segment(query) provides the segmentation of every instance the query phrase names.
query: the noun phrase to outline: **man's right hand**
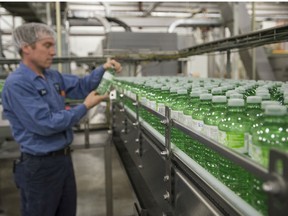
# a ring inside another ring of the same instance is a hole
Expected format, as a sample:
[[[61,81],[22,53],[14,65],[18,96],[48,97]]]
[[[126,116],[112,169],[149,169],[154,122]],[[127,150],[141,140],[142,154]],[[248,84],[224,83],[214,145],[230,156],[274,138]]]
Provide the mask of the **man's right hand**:
[[[85,98],[84,103],[84,104],[88,110],[95,106],[105,99],[106,99],[110,96],[108,94],[102,95],[98,95],[95,91],[91,91],[93,92],[90,92],[88,96]]]

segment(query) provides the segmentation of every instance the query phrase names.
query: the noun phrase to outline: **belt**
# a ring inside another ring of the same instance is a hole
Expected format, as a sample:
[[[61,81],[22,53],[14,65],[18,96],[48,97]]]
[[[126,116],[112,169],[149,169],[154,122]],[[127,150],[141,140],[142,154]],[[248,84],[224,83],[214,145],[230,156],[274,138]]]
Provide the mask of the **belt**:
[[[50,152],[44,155],[33,155],[28,153],[22,152],[21,155],[22,160],[23,158],[28,156],[29,157],[49,157],[65,155],[71,155],[69,154],[73,151],[72,150],[69,145],[68,147],[66,147],[62,149],[56,151]]]

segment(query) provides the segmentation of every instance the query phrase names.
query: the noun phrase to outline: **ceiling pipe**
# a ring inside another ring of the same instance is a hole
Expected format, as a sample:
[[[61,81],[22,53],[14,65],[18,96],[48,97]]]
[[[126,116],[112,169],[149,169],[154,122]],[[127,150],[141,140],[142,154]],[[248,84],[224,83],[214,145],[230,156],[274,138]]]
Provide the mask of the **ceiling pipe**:
[[[180,26],[184,26],[201,27],[207,26],[212,27],[218,27],[222,25],[222,21],[219,19],[181,19],[173,22],[168,28],[168,33],[173,33],[176,28],[176,27]]]
[[[81,18],[76,17],[72,18],[68,18],[69,26],[97,26],[101,25],[100,21],[96,19]],[[124,31],[130,32],[132,31],[130,26],[129,26],[124,22],[116,18],[112,17],[104,17],[108,20],[107,21],[116,23],[120,26],[121,26],[126,30]]]
[[[110,4],[106,2],[100,2],[100,4],[104,6],[105,12],[105,16],[108,17],[112,14],[111,13]]]
[[[143,12],[143,15],[141,16],[145,17],[149,16],[151,13],[152,12],[154,11],[152,10],[156,10],[154,9],[162,3],[160,2],[154,2],[156,3],[152,3],[151,6],[146,10],[148,11]]]
[[[91,20],[95,19],[97,20],[103,25],[105,33],[107,33],[111,31],[111,26],[107,19],[98,15],[95,14],[93,18],[88,18],[88,23],[90,19]]]
[[[109,22],[113,22],[118,24],[118,25],[123,27],[124,28],[126,32],[132,32],[131,27],[129,26],[124,22],[116,18],[112,17],[105,17]]]

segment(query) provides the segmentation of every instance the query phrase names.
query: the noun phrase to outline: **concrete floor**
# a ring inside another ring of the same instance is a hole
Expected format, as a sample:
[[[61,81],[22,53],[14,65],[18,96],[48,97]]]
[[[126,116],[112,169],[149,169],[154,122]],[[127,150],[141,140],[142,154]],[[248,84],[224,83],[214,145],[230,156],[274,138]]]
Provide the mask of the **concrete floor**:
[[[73,144],[72,145],[75,149],[72,155],[74,163],[74,167],[76,176],[78,197],[77,204],[77,216],[106,216],[105,180],[104,146],[103,145],[108,139],[107,131],[90,132],[89,140],[91,145],[89,149],[83,149],[84,145],[84,137],[83,133],[76,133]],[[19,205],[19,195],[12,178],[12,165],[13,157],[18,154],[18,145],[11,141],[3,144],[0,148],[0,209],[4,210],[4,214],[0,212],[0,216],[20,216]],[[134,215],[133,205],[134,197],[131,186],[114,147],[112,149],[112,170],[113,192],[113,210],[115,216],[130,216]]]

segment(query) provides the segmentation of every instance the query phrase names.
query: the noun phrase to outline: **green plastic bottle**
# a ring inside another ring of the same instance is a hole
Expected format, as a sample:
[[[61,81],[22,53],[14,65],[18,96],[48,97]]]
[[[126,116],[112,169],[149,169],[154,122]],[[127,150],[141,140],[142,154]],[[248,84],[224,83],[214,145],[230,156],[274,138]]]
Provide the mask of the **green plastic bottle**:
[[[252,142],[250,145],[249,155],[254,161],[263,166],[267,168],[269,164],[269,153],[271,148],[277,149],[283,152],[288,152],[288,145],[287,147],[288,139],[288,124],[286,116],[287,116],[287,107],[280,105],[266,105],[265,112],[263,118],[263,125],[259,126],[257,130],[253,131],[252,136]],[[265,215],[269,214],[268,213],[268,199],[267,195],[262,188],[263,182],[255,177],[252,181],[253,183],[252,192],[253,196],[251,197],[253,206]],[[284,168],[280,165],[279,170]]]
[[[157,112],[162,113],[160,114],[165,115],[165,100],[166,102],[170,94],[170,87],[168,86],[162,86],[161,89],[161,93],[159,95],[156,99],[157,103],[156,108],[157,106]]]
[[[288,96],[284,97],[283,101],[283,105],[287,107],[285,108],[288,108]]]
[[[188,96],[187,94],[187,90],[185,89],[178,89],[177,92],[177,96],[171,104],[171,118],[179,122],[179,117],[186,105]],[[171,140],[177,147],[183,151],[185,151],[184,147],[186,138],[185,134],[177,129],[173,127],[172,126],[171,136]]]
[[[265,107],[265,112],[263,118],[263,124],[257,128],[258,129],[252,132],[252,138],[251,149],[249,152],[250,157],[255,161],[260,164],[267,168],[269,163],[269,152],[271,148],[275,148],[283,151],[288,152],[288,126],[286,117],[287,113],[287,107],[280,105],[269,105]]]
[[[115,76],[115,72],[114,68],[110,68],[105,71],[100,83],[96,89],[95,91],[100,95],[103,95],[110,91],[112,84],[113,81]]]
[[[256,132],[261,125],[262,127],[263,121],[264,123],[264,118],[263,116],[266,106],[271,105],[280,105],[278,101],[262,101],[261,104],[261,108],[262,112],[258,114],[259,116],[253,121],[249,130],[248,141],[248,155],[250,155],[249,151],[250,151],[252,143],[252,134]],[[247,142],[247,138],[246,136],[246,140]]]
[[[204,124],[203,121],[206,114],[210,110],[212,101],[212,94],[211,94],[203,93],[205,94],[200,94],[200,101],[198,105],[194,110],[193,108],[192,117],[192,128],[200,133],[202,133],[203,128]],[[205,156],[204,152],[206,148],[203,144],[195,140],[194,140],[192,145],[192,149],[194,153],[194,160],[198,163],[203,166],[205,166]]]
[[[227,103],[227,99],[226,96],[213,96],[212,99],[212,106],[209,112],[205,115],[204,119],[203,134],[209,138],[218,142],[218,125],[220,121],[226,112]],[[206,148],[204,153],[206,158],[205,163],[205,168],[212,174],[216,177],[218,177],[219,169],[219,154],[213,150],[208,148]]]
[[[244,99],[229,99],[228,104],[227,111],[223,119],[219,122],[218,129],[219,129],[218,140],[221,144],[242,154],[247,154],[247,146],[245,146],[245,135],[249,130],[251,124],[245,114]],[[249,189],[250,181],[250,176],[248,172],[238,165],[227,159],[221,156],[219,166],[219,176],[222,182],[232,190],[240,197],[250,203],[250,187]]]
[[[175,103],[170,103],[172,104],[170,108],[171,108],[171,118],[179,122],[179,117],[181,113],[182,113],[186,106],[187,100],[188,100],[187,89],[178,89],[177,92],[177,97],[174,102]],[[182,123],[181,121],[180,123]]]
[[[188,97],[188,103],[186,103],[186,107],[185,107],[183,112],[185,120],[184,120],[183,124],[188,127],[191,128],[190,125],[192,125],[192,112],[194,107],[198,106],[198,104],[200,101],[200,94],[201,94],[200,90],[192,90],[191,94],[190,92],[190,97]]]
[[[256,121],[254,120],[256,119],[262,115],[262,111],[261,106],[262,98],[259,96],[248,96],[246,100],[246,112],[248,119],[252,122]]]
[[[226,96],[213,96],[212,99],[212,106],[210,110],[206,114],[204,118],[203,134],[211,139],[212,139],[218,142],[218,125],[220,121],[223,117],[226,112],[227,103],[227,99]]]
[[[184,119],[184,124],[187,128],[191,129],[192,127],[192,114],[195,107],[197,107],[200,101],[200,91],[193,90],[190,94],[190,99],[188,99],[189,104],[188,102],[183,112],[185,120]],[[192,158],[194,158],[193,144],[193,140],[191,137],[187,137],[187,138],[184,143],[184,150],[187,155],[188,155]]]

